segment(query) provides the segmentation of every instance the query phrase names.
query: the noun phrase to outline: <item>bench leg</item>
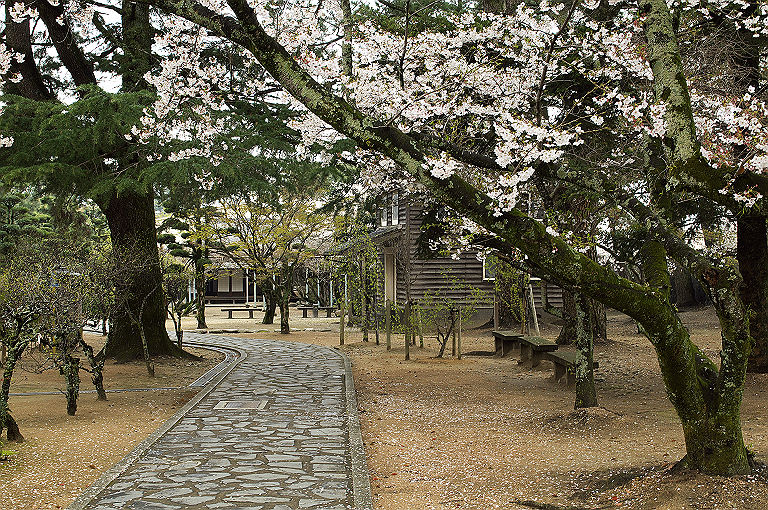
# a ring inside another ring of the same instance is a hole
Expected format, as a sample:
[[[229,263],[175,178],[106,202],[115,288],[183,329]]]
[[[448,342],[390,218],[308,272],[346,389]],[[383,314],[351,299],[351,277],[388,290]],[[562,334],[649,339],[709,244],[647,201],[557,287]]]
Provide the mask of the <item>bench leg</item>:
[[[303,318],[307,318],[308,316],[308,311],[307,309],[303,309],[302,312],[302,316]]]
[[[330,308],[329,307],[326,311],[327,315],[326,316],[327,318],[331,318],[332,316],[332,309]]]
[[[319,310],[317,308],[313,308],[313,318],[318,318],[319,316]]]
[[[249,318],[252,319],[253,319],[253,310],[249,310]]]
[[[538,366],[543,358],[543,352],[535,351],[533,351],[531,356],[530,359],[530,368],[533,368]]]
[[[521,342],[520,349],[520,358],[517,364],[526,364],[530,359],[532,353],[532,349],[528,346],[522,343]]]
[[[566,383],[569,388],[571,388],[575,387],[576,383],[576,377],[575,372],[571,371],[573,370],[568,370],[567,372]]]
[[[554,363],[554,381],[557,382],[561,382],[563,378],[563,377],[566,373],[566,369],[563,365],[556,363]]]
[[[501,339],[494,337],[495,355],[503,357],[503,343]]]
[[[232,319],[233,317],[233,313],[232,311],[228,311],[228,319]]]

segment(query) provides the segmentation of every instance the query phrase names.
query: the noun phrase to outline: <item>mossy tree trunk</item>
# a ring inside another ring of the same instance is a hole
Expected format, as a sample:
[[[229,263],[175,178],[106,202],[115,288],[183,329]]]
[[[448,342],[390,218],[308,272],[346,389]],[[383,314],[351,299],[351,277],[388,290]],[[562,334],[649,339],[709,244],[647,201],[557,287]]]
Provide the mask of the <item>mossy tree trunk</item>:
[[[592,323],[590,299],[576,293],[573,297],[576,311],[575,330],[575,342],[579,354],[575,365],[576,395],[574,407],[578,409],[598,406],[597,397],[594,381],[594,361],[593,352],[594,336]]]

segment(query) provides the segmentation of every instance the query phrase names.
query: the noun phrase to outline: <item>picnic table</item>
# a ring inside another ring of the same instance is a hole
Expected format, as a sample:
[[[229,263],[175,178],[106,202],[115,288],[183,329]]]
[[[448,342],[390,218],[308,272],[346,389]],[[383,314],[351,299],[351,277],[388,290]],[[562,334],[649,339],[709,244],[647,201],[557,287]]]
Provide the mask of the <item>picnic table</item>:
[[[326,315],[329,319],[332,315],[332,313],[337,307],[327,306],[298,306],[297,308],[302,311],[302,317],[307,319],[308,315],[308,311],[312,309],[313,317],[315,318],[319,317],[319,310],[326,310]]]

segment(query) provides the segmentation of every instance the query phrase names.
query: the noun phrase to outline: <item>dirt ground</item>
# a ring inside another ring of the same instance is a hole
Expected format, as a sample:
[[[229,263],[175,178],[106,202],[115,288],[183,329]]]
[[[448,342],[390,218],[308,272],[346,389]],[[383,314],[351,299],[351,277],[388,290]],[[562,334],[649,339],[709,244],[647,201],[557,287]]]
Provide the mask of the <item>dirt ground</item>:
[[[107,363],[104,370],[105,389],[179,387],[183,389],[108,393],[108,401],[97,401],[95,393],[84,393],[93,389],[89,374],[81,372],[81,391],[76,416],[66,415],[66,401],[63,394],[22,396],[12,394],[9,404],[26,442],[4,444],[2,449],[16,452],[0,464],[0,508],[24,510],[65,508],[106,470],[117,462],[196,394],[200,390],[184,388],[223,359],[223,354],[209,350],[189,349],[193,353],[204,358],[200,361],[154,358],[156,378],[149,378],[143,361],[120,364]],[[23,359],[14,375],[11,391],[17,393],[58,391],[65,388],[63,377],[55,370],[37,371],[44,362],[44,355],[31,350]],[[93,345],[99,346],[101,338],[90,336]]]
[[[573,412],[574,391],[550,381],[552,367],[547,361],[533,371],[518,365],[515,359],[486,356],[435,359],[438,347],[434,338],[425,338],[425,348],[411,348],[411,361],[404,361],[403,336],[394,336],[392,351],[372,342],[362,343],[360,331],[353,331],[343,348],[352,360],[375,507],[384,510],[443,509],[592,509],[596,508],[765,510],[768,506],[768,477],[763,469],[751,476],[730,478],[704,476],[689,472],[673,473],[669,470],[684,454],[684,441],[677,415],[667,400],[653,349],[628,317],[609,314],[609,342],[596,346],[596,356],[602,365],[596,373],[600,409]],[[765,398],[768,375],[749,375],[742,409],[745,439],[759,462],[768,463],[768,417]],[[296,319],[294,334],[281,336],[272,330],[244,336],[279,338],[338,346],[338,319]],[[682,313],[695,341],[717,360],[720,338],[718,322],[710,309],[694,309]],[[493,351],[493,342],[488,328],[464,332],[463,351]],[[553,339],[559,328],[545,317],[542,335]]]
[[[360,332],[352,329],[343,348],[352,360],[375,507],[382,510],[461,509],[594,509],[601,508],[762,510],[768,508],[768,476],[763,468],[750,477],[722,478],[668,470],[684,453],[683,438],[676,415],[666,398],[657,363],[649,342],[637,334],[634,324],[622,314],[609,315],[609,342],[595,347],[601,365],[596,374],[600,409],[573,412],[573,391],[550,381],[552,367],[546,362],[533,371],[519,366],[515,359],[476,355],[436,360],[437,346],[433,338],[425,337],[425,348],[412,347],[410,361],[404,361],[403,335],[394,335],[392,351],[373,341],[364,343]],[[0,504],[4,508],[55,508],[67,505],[88,484],[173,413],[193,393],[189,391],[110,394],[110,402],[98,403],[93,395],[81,395],[78,417],[67,418],[63,396],[13,397],[11,404],[28,442],[16,448],[18,456],[0,465]],[[210,330],[249,331],[237,335],[338,346],[339,318],[292,318],[293,334],[283,335],[253,319],[226,319],[216,306],[208,310]],[[768,463],[768,417],[764,395],[768,385],[768,375],[749,375],[742,412],[745,439],[760,462]],[[699,309],[682,312],[695,341],[717,359],[720,329],[710,309]],[[491,351],[494,345],[488,329],[466,330],[462,351]],[[14,381],[14,391],[61,386],[61,382],[30,375]],[[559,329],[544,317],[542,335],[553,339]],[[158,368],[168,378],[157,386],[182,385]],[[140,363],[133,373],[138,377],[144,368]]]

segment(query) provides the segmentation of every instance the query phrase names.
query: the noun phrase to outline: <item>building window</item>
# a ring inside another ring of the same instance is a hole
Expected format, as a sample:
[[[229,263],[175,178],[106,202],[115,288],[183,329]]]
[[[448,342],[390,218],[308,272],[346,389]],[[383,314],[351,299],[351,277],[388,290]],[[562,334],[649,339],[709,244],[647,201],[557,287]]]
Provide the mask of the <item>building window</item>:
[[[391,195],[391,219],[392,217],[391,225],[399,225],[399,194],[396,192]]]
[[[498,258],[494,255],[489,255],[484,256],[486,257],[483,260],[483,280],[495,280],[497,272]]]
[[[396,191],[395,193],[390,193],[382,196],[382,200],[383,206],[378,210],[379,220],[379,226],[398,225],[399,223],[399,195]]]

